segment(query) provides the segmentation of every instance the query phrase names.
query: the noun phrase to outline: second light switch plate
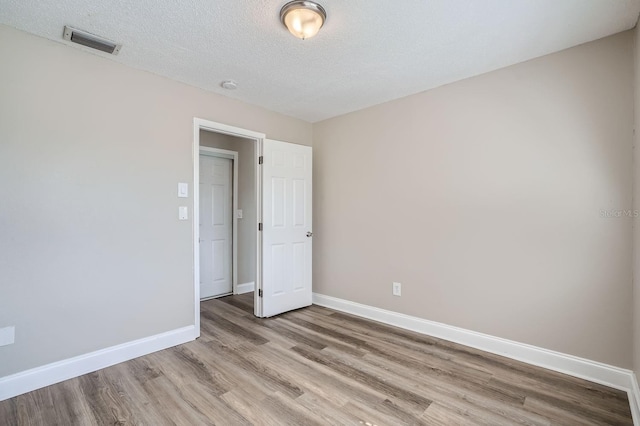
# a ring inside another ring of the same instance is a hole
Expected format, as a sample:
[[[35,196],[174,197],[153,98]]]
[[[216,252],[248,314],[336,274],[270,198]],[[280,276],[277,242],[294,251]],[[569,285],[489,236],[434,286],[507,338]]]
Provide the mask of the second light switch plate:
[[[188,183],[178,183],[178,197],[181,198],[188,198]]]

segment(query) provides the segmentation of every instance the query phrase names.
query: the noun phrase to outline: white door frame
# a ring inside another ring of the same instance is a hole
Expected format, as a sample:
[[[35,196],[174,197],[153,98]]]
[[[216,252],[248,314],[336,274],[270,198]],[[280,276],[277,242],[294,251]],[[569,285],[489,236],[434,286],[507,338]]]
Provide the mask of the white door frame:
[[[196,337],[200,337],[200,301],[199,222],[199,167],[200,145],[200,131],[204,130],[254,140],[256,145],[255,154],[256,199],[257,215],[256,230],[262,219],[262,198],[261,175],[259,168],[258,160],[262,153],[262,143],[266,136],[265,134],[194,117],[194,128],[192,156],[194,174],[193,175],[194,189],[193,218],[192,229],[194,264],[193,276],[194,298],[194,322],[196,330]],[[262,288],[261,278],[262,274],[261,267],[261,233],[256,231],[256,290],[254,294],[254,315],[262,317],[262,307],[258,299],[258,289]]]
[[[232,211],[232,294],[237,294],[237,226],[238,196],[238,152],[216,148],[206,147],[201,146],[199,151],[200,155],[229,159],[233,160],[232,173],[233,176],[232,187],[233,198],[231,207]]]

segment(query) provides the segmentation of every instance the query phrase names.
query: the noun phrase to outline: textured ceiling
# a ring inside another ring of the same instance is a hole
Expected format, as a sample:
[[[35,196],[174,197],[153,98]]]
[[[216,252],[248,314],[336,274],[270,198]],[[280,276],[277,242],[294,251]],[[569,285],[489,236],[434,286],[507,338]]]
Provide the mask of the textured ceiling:
[[[302,41],[291,36],[279,22],[279,10],[286,0],[0,0],[0,22],[62,43],[63,25],[69,25],[106,37],[124,45],[118,56],[95,53],[122,63],[312,122],[321,120],[408,95],[610,35],[634,27],[640,11],[640,0],[319,0],[329,14],[326,24],[315,38]],[[226,79],[237,80],[238,89],[230,92],[221,88],[219,83]]]

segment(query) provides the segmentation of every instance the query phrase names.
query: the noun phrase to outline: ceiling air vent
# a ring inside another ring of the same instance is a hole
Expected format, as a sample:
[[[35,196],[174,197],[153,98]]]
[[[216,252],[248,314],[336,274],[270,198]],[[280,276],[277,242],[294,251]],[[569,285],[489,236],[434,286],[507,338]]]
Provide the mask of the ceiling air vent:
[[[65,25],[64,29],[63,38],[72,42],[83,45],[87,47],[99,50],[110,54],[117,55],[121,48],[121,44],[116,43],[81,30],[76,29]]]

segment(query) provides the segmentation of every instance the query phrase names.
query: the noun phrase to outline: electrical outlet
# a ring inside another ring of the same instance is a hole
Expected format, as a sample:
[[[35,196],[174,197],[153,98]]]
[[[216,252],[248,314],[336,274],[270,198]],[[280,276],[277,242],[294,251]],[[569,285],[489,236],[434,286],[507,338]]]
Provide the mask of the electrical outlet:
[[[392,287],[392,292],[394,296],[401,296],[401,283],[397,282],[393,282]]]
[[[0,346],[3,346],[13,344],[15,340],[15,328],[14,326],[10,326],[8,327],[0,328]]]

